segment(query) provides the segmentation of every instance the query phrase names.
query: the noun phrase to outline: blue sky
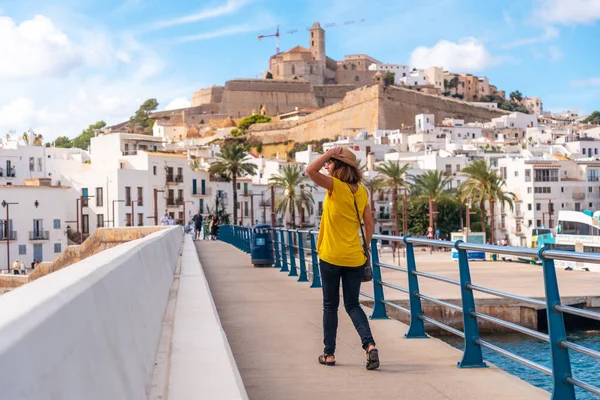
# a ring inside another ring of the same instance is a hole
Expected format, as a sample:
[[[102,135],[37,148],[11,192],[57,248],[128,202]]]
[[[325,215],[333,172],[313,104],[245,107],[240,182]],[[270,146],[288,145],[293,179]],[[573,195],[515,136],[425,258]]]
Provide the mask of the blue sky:
[[[31,128],[49,140],[61,135],[74,136],[89,124],[101,119],[114,123],[126,120],[144,100],[150,97],[157,97],[161,108],[188,105],[193,91],[211,85],[220,85],[232,78],[256,77],[267,67],[269,56],[275,52],[275,39],[257,40],[257,35],[271,33],[279,23],[283,32],[298,29],[294,34],[281,35],[281,49],[285,50],[297,45],[308,46],[306,28],[314,22],[341,24],[327,30],[327,55],[340,60],[346,54],[366,53],[381,61],[423,67],[438,65],[454,72],[469,72],[489,78],[491,83],[508,92],[518,89],[525,95],[542,97],[545,109],[557,111],[577,108],[584,114],[600,108],[600,54],[596,49],[600,31],[600,0],[424,0],[418,1],[300,0],[174,0],[170,2],[153,0],[0,0],[0,134],[13,129],[20,133]],[[362,19],[360,23],[344,25],[345,21]]]

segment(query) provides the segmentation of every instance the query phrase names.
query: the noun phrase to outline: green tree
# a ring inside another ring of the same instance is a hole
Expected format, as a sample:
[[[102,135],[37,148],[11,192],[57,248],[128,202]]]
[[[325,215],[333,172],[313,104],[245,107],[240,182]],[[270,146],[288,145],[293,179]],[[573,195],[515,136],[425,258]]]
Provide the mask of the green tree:
[[[466,176],[467,180],[462,183],[460,189],[464,194],[465,198],[473,204],[477,204],[479,207],[483,229],[485,229],[486,213],[485,200],[486,202],[486,193],[490,183],[490,177],[492,173],[491,167],[486,160],[480,159],[473,161],[461,170],[462,174]]]
[[[364,183],[365,186],[369,192],[369,200],[371,212],[375,219],[375,210],[374,197],[377,192],[385,187],[383,180],[379,177],[372,177],[365,180]]]
[[[152,129],[154,121],[150,116],[151,113],[156,110],[159,104],[155,98],[152,98],[145,101],[138,109],[132,117],[130,117],[130,121],[129,123],[130,127],[135,134],[137,132],[145,134],[152,134]]]
[[[392,71],[387,71],[384,80],[384,82],[386,86],[394,85],[395,81],[395,73],[391,72]]]
[[[582,121],[583,123],[590,124],[600,124],[600,111],[594,111],[586,118]]]
[[[505,180],[501,177],[493,170],[489,178],[489,186],[486,195],[490,210],[490,240],[493,245],[495,241],[495,205],[500,204],[502,208],[507,204],[513,211],[515,195],[513,193],[503,191],[506,184]]]
[[[519,103],[521,102],[523,98],[522,93],[518,90],[511,92],[509,95],[510,100],[513,102]]]
[[[238,128],[245,132],[251,125],[258,123],[266,123],[271,121],[271,117],[260,114],[256,114],[246,117],[239,121],[238,126]]]
[[[401,165],[398,161],[386,161],[377,167],[376,171],[380,173],[384,185],[397,193],[393,198],[392,206],[394,210],[398,210],[398,196],[400,188],[404,188],[408,190],[410,186],[406,179],[406,175],[409,169],[410,169],[408,164]],[[395,226],[398,226],[398,220],[395,221]],[[398,232],[394,232],[396,235]]]
[[[434,230],[435,229],[438,215],[435,214],[438,204],[443,201],[450,201],[451,195],[448,186],[451,182],[451,178],[445,175],[442,171],[436,170],[429,170],[424,173],[415,177],[411,177],[413,180],[412,196],[417,202],[421,202],[427,204],[429,213],[432,217]]]
[[[221,147],[221,151],[217,156],[217,161],[210,166],[209,172],[223,176],[232,182],[233,200],[233,219],[234,225],[237,221],[237,178],[249,175],[255,175],[257,167],[256,165],[247,161],[249,147],[245,144],[235,144]]]
[[[88,149],[90,145],[91,138],[95,137],[97,132],[105,127],[106,123],[103,121],[97,121],[96,123],[89,125],[87,129],[83,130],[82,133],[71,141],[71,146],[67,147],[73,147],[83,149]],[[61,142],[66,146],[67,142]],[[65,136],[64,138],[68,140]],[[59,138],[58,137],[57,142]]]
[[[305,206],[309,213],[312,214],[314,207],[314,199],[310,190],[313,186],[304,184],[304,169],[298,165],[286,165],[281,168],[278,175],[272,176],[270,180],[271,185],[277,189],[281,189],[283,193],[277,201],[277,212],[284,214],[288,212],[290,216],[292,228],[296,228],[296,209],[301,213],[301,225],[303,221],[303,211]]]
[[[60,136],[56,138],[54,142],[54,146],[58,148],[69,148],[73,147],[73,143],[72,142],[68,137],[64,136]]]

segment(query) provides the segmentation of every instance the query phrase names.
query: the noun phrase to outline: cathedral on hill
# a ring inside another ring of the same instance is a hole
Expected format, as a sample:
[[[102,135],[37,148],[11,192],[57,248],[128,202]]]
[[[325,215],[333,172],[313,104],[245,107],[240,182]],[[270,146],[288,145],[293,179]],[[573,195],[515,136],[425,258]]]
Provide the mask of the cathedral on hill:
[[[369,66],[382,63],[364,54],[345,56],[343,61],[336,61],[326,56],[325,30],[316,21],[309,30],[309,48],[297,46],[287,51],[276,54],[270,58],[269,68],[263,75],[263,79],[286,80],[299,80],[309,82],[314,85],[333,84],[341,84],[361,86],[372,83],[375,70],[369,70]]]

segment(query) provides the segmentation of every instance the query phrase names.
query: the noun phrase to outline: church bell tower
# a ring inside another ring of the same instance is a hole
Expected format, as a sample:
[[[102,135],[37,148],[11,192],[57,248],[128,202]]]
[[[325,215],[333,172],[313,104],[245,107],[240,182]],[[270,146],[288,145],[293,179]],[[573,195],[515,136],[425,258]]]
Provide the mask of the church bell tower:
[[[314,60],[319,61],[326,62],[325,43],[325,31],[323,30],[318,22],[315,22],[311,28],[309,29],[310,33],[309,41],[310,45],[310,50],[312,54]]]

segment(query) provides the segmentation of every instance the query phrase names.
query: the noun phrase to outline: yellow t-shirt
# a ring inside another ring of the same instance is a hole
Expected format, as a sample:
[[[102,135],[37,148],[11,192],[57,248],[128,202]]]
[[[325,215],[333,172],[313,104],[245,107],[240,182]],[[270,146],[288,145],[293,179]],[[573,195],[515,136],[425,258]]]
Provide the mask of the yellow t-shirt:
[[[320,259],[334,265],[356,267],[364,265],[366,259],[364,255],[361,241],[359,221],[356,214],[353,197],[355,196],[361,221],[365,208],[368,204],[368,197],[366,189],[360,185],[354,195],[347,184],[333,177],[333,189],[328,191],[325,199],[317,246]]]

